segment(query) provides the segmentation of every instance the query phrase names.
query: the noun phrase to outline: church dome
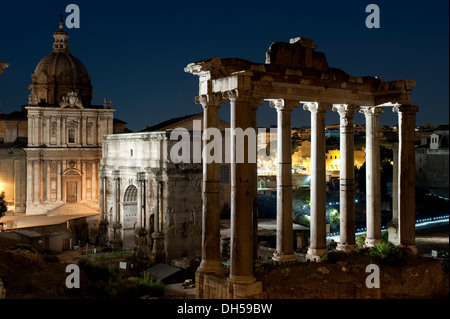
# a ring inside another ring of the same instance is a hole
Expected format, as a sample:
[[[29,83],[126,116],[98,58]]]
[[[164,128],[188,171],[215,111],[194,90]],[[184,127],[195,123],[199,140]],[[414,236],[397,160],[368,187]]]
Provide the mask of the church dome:
[[[59,31],[54,34],[55,41],[53,45],[53,51],[39,62],[32,76],[32,82],[29,88],[31,92],[29,98],[29,105],[52,106],[58,106],[61,101],[68,93],[73,92],[77,93],[85,107],[91,105],[92,93],[92,87],[89,75],[83,63],[69,52],[68,34],[63,29],[63,22],[60,21]]]

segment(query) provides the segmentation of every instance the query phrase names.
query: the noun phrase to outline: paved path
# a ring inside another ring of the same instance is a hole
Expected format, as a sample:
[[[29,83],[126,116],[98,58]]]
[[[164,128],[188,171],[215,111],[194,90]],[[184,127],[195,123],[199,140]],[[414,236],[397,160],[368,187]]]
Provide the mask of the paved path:
[[[15,228],[22,228],[33,227],[57,224],[63,223],[69,220],[89,216],[94,216],[99,214],[99,212],[93,209],[83,205],[79,204],[65,204],[49,214],[36,215],[32,215],[18,214],[1,217],[0,221],[6,224],[13,223]]]

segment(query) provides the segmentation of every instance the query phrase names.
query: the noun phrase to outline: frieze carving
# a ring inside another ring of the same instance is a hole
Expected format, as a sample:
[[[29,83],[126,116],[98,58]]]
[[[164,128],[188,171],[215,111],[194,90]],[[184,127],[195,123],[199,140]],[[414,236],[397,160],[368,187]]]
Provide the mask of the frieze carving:
[[[66,107],[73,108],[78,108],[82,109],[83,107],[82,102],[80,97],[78,97],[77,93],[73,92],[70,92],[65,96],[61,99],[60,106],[62,108],[68,108]]]

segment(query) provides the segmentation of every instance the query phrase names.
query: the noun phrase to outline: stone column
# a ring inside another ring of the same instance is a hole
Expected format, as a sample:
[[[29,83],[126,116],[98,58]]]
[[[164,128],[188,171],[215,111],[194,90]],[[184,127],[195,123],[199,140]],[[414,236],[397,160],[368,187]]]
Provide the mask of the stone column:
[[[270,103],[271,107],[277,108],[277,152],[278,156],[277,173],[277,225],[276,250],[272,258],[275,261],[289,262],[296,260],[293,250],[293,232],[292,209],[292,162],[291,123],[291,113],[294,107],[298,103],[284,100],[275,100]]]
[[[61,117],[57,117],[56,120],[57,125],[56,134],[56,146],[60,146],[61,144],[61,130],[62,132],[61,125]]]
[[[38,160],[34,160],[33,163],[34,170],[34,174],[33,181],[34,181],[33,194],[34,201],[35,203],[39,203],[40,199],[40,161]]]
[[[118,190],[119,176],[119,172],[117,171],[113,171],[113,177],[112,204],[112,224],[120,222],[118,220]]]
[[[339,112],[340,118],[340,240],[337,249],[347,252],[351,252],[356,248],[355,235],[355,192],[354,159],[354,113],[359,107],[352,105],[338,105],[333,107],[333,111]]]
[[[399,245],[398,230],[398,172],[398,165],[399,167],[398,159],[398,153],[399,145],[398,143],[394,143],[392,148],[393,152],[393,172],[392,195],[392,220],[389,222],[388,227],[389,242],[394,243],[392,244]]]
[[[87,163],[85,160],[81,160],[82,179],[82,183],[81,200],[83,200],[83,201],[87,199]]]
[[[231,176],[231,242],[230,252],[231,258],[229,282],[239,284],[249,284],[255,282],[256,280],[253,274],[253,206],[253,189],[251,179],[254,175],[252,172],[256,167],[256,153],[255,156],[255,163],[250,163],[248,157],[249,149],[248,144],[236,138],[236,134],[246,130],[252,126],[252,118],[250,110],[250,100],[248,92],[233,90],[225,93],[225,95],[230,101],[230,110],[231,128],[230,132]],[[255,134],[254,141],[248,141],[256,143],[256,132],[252,132]]]
[[[163,199],[162,197],[163,193],[163,188],[162,181],[157,180],[156,197],[155,223],[154,230],[153,234],[151,235],[153,240],[153,246],[151,254],[151,263],[165,262],[164,241],[164,235],[162,231],[162,221],[163,215],[162,217]]]
[[[156,181],[156,192],[155,197],[156,201],[155,205],[154,222],[154,233],[159,233],[159,223],[160,205],[160,183],[157,179]]]
[[[253,234],[253,251],[254,267],[258,267],[262,264],[259,258],[258,235],[258,185],[257,178],[258,174],[257,171],[257,167],[253,167],[251,171],[251,178],[250,180],[252,184],[251,187],[253,191],[253,217],[253,226],[252,230]],[[257,112],[258,106],[264,103],[264,100],[252,99],[253,104],[250,105],[250,109],[252,125],[251,127],[255,130],[257,136],[258,127],[257,126]],[[256,155],[258,151],[257,146],[258,143],[255,143],[253,149]]]
[[[197,271],[204,273],[220,275],[225,274],[220,259],[220,209],[219,205],[220,199],[219,189],[220,175],[220,163],[212,162],[205,160],[209,155],[204,152],[202,161],[203,165],[203,178],[202,233],[202,261]],[[219,120],[219,112],[220,106],[224,101],[221,95],[215,94],[196,96],[196,103],[202,105],[203,109],[203,127],[204,133],[209,129],[214,129],[218,128]],[[203,150],[206,150],[206,146],[209,141],[203,134]]]
[[[99,180],[99,208],[100,212],[99,233],[99,245],[104,246],[108,245],[107,244],[108,236],[107,237],[109,223],[108,223],[106,214],[105,209],[106,211],[106,178],[100,175]]]
[[[311,161],[310,204],[311,208],[310,219],[310,245],[306,255],[306,259],[316,261],[320,260],[321,256],[325,255],[328,251],[326,244],[326,164],[325,157],[326,149],[325,126],[325,114],[327,110],[331,108],[331,104],[312,102],[304,102],[304,109],[311,112]]]
[[[28,208],[30,207],[33,202],[33,161],[31,160],[27,160],[27,174],[28,178],[26,179],[27,185],[27,204]]]
[[[59,159],[56,164],[56,170],[57,168],[56,175],[56,194],[57,192],[56,199],[58,201],[62,201],[61,190],[61,162]]]
[[[137,203],[136,224],[136,228],[138,229],[142,228],[142,182],[140,179],[140,173],[137,173]]]
[[[399,129],[399,148],[398,187],[398,215],[399,237],[399,247],[405,249],[414,255],[418,253],[415,243],[415,153],[415,117],[419,107],[408,105],[395,106],[393,111],[398,113]]]
[[[361,113],[365,114],[366,122],[366,211],[367,235],[365,244],[370,247],[377,243],[382,242],[381,227],[381,196],[380,173],[380,149],[379,126],[379,116],[385,111],[380,107],[361,107]]]
[[[113,240],[111,241],[113,249],[118,249],[122,248],[122,235],[121,230],[122,226],[121,222],[120,209],[119,205],[120,205],[119,199],[120,193],[120,171],[113,171],[113,199],[112,206],[113,210],[112,215],[113,221],[111,222],[112,226],[113,234]]]
[[[47,202],[51,202],[51,161],[45,161],[46,165],[46,194],[45,201]]]
[[[92,167],[91,171],[92,173],[91,180],[91,200],[96,201],[94,200],[98,200],[99,193],[98,184],[98,162],[95,160],[91,163]]]
[[[104,178],[103,176],[99,176],[99,203],[100,217],[100,221],[106,220],[105,219],[105,203],[104,199],[105,189],[105,183]]]
[[[61,145],[65,146],[69,142],[66,140],[67,122],[67,118],[66,116],[62,116],[61,127]]]

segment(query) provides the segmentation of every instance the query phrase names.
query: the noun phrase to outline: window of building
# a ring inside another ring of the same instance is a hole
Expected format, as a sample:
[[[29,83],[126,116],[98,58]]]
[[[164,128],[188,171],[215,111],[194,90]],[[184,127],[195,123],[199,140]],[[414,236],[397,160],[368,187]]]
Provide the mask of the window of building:
[[[68,132],[68,143],[75,143],[75,129],[69,129]]]
[[[226,184],[230,183],[229,182],[229,166],[227,165],[221,165],[220,168],[220,182]]]

